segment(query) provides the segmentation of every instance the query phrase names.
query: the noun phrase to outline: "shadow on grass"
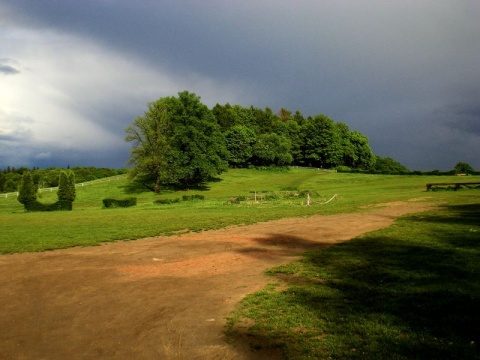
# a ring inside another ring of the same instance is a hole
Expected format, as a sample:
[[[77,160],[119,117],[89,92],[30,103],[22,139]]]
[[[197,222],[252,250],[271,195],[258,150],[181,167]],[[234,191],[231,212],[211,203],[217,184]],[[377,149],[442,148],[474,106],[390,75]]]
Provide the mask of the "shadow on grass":
[[[128,195],[135,194],[140,194],[146,192],[151,191],[151,189],[143,184],[139,182],[130,181],[127,185],[119,186],[119,188],[126,194],[130,194]]]
[[[287,283],[287,290],[267,289],[246,299],[241,314],[255,319],[256,325],[245,331],[236,332],[236,336],[265,343],[274,339],[279,347],[284,348],[286,358],[304,359],[312,358],[399,359],[480,359],[480,260],[479,205],[450,206],[446,211],[409,216],[398,221],[394,226],[339,245],[308,252],[302,261],[275,268],[269,272]]]
[[[183,185],[173,184],[165,184],[161,186],[159,194],[171,193],[173,192],[190,190],[203,191],[210,191],[210,186],[206,183],[202,183],[189,186],[187,190]],[[154,185],[152,184],[135,181],[132,181],[126,185],[118,187],[126,194],[140,194],[146,192],[154,192]],[[222,180],[214,177],[210,182],[218,182]]]

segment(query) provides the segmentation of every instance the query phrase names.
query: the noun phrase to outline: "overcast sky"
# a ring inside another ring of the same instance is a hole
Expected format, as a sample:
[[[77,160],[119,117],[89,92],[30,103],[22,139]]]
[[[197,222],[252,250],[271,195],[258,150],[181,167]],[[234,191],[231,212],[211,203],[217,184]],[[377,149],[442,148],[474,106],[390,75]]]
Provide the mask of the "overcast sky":
[[[0,166],[84,166],[125,167],[131,146],[124,141],[124,128],[146,110],[148,102],[186,90],[197,93],[208,107],[228,103],[278,110],[282,107],[308,115],[324,114],[366,135],[375,154],[393,158],[412,170],[451,170],[459,160],[480,169],[480,0],[290,0],[241,1],[83,0],[0,0]]]

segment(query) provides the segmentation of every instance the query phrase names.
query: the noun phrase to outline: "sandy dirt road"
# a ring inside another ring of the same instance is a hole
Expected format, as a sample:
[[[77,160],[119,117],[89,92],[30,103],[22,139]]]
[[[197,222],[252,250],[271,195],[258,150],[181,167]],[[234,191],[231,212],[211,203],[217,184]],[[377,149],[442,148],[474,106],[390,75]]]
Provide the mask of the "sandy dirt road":
[[[148,238],[134,241],[110,243],[96,247],[75,248],[41,253],[0,255],[0,359],[198,359],[278,359],[277,353],[257,353],[245,346],[226,344],[224,334],[225,318],[238,304],[241,298],[264,287],[271,279],[264,275],[264,271],[272,266],[291,261],[307,250],[347,240],[364,233],[388,226],[398,216],[431,208],[431,204],[417,201],[384,204],[363,213],[288,219],[178,236]]]

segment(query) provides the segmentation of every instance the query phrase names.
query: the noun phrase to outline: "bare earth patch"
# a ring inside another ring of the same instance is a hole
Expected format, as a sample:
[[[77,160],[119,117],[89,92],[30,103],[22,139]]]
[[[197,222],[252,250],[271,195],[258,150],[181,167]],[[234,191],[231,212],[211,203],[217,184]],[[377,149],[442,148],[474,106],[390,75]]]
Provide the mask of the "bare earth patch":
[[[244,347],[226,344],[223,333],[226,317],[245,295],[262,289],[271,280],[263,274],[267,268],[291,261],[307,250],[347,240],[366,232],[389,226],[397,216],[431,209],[433,205],[417,201],[383,204],[364,213],[287,219],[213,231],[106,244],[97,247],[75,248],[50,252],[7,255],[0,256],[0,359],[270,359],[279,358],[277,353],[259,353]]]

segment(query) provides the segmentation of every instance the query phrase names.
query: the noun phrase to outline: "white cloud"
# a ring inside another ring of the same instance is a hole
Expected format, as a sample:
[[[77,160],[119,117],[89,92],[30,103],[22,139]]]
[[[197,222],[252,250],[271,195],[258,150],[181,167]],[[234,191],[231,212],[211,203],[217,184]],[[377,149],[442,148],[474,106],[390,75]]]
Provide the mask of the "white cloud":
[[[237,90],[237,86],[224,86],[194,73],[180,77],[167,75],[136,57],[118,53],[82,38],[49,30],[11,29],[9,36],[2,39],[2,51],[16,62],[19,73],[14,76],[4,76],[0,84],[0,141],[7,138],[32,147],[32,158],[36,147],[66,149],[71,151],[96,149],[102,151],[122,146],[125,126],[146,109],[147,103],[163,96],[171,96],[185,89],[196,92],[203,100],[212,103],[233,98],[246,91]],[[42,152],[41,158],[45,158],[45,154],[52,156],[52,152]]]

